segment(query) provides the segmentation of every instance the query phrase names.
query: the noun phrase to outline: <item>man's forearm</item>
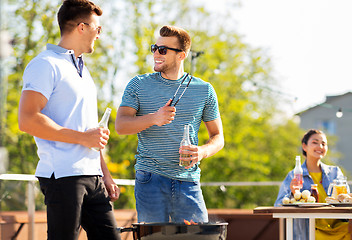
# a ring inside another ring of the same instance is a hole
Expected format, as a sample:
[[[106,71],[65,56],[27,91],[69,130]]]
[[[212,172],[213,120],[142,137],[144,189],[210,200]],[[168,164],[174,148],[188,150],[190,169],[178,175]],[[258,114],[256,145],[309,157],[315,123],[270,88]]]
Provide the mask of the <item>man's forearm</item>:
[[[33,136],[47,140],[53,141],[57,141],[71,143],[80,143],[82,139],[84,140],[85,138],[84,134],[80,132],[65,128],[59,125],[54,121],[40,111],[47,105],[47,100],[41,93],[33,91],[27,90],[22,92],[19,105],[18,116],[18,121],[19,129]]]
[[[65,128],[57,124],[51,119],[45,115],[41,113],[32,114],[20,113],[19,116],[19,126],[20,130],[26,132],[31,135],[40,138],[51,141],[57,141],[76,144],[80,144],[83,137],[83,133],[81,132],[75,131],[71,129]]]
[[[117,133],[121,135],[129,135],[136,134],[154,125],[154,113],[150,114],[149,114],[142,116],[117,116],[115,124],[115,128]]]
[[[224,146],[224,138],[222,134],[217,134],[211,137],[210,137],[206,144],[205,144],[201,146],[200,147],[203,153],[203,158],[207,158],[214,155],[215,154],[221,150]]]
[[[101,151],[100,150],[100,155],[101,167],[104,177],[103,175],[103,179],[109,178],[107,179],[112,179],[110,172],[108,169],[107,165],[104,159]]]
[[[161,107],[158,111],[141,116],[137,116],[137,112],[134,108],[123,106],[119,108],[117,114],[115,124],[115,129],[118,134],[123,135],[129,135],[138,133],[154,125],[161,126],[171,123],[174,119],[176,111],[176,109],[174,106],[170,106],[171,98],[165,105]]]

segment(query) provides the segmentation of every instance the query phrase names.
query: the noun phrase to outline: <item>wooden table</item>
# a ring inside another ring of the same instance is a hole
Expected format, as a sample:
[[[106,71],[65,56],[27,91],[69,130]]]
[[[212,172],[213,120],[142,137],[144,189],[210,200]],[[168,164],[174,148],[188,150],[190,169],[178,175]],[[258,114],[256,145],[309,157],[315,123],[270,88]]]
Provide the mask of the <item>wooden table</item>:
[[[300,207],[296,206],[292,207],[258,207],[253,210],[253,213],[256,214],[271,213],[274,218],[286,219],[286,240],[293,240],[293,219],[298,218],[309,218],[309,239],[314,240],[315,238],[315,219],[321,219],[325,218],[336,219],[352,219],[352,207],[335,207],[328,205],[330,206],[318,207]]]

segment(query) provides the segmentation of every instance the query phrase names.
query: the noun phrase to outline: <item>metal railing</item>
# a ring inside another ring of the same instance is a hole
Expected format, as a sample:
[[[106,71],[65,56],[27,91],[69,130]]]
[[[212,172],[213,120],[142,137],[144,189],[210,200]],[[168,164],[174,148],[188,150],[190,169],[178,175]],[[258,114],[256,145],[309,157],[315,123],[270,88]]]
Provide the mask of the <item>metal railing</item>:
[[[28,240],[35,240],[34,227],[35,203],[35,182],[39,180],[33,175],[25,174],[0,174],[0,181],[3,180],[24,181],[28,182],[27,185],[27,195],[28,203],[27,207],[28,219]],[[124,179],[114,179],[115,183],[118,185],[134,185],[134,180]]]
[[[27,192],[28,204],[27,208],[28,216],[28,240],[35,240],[34,231],[34,226],[35,204],[35,182],[39,180],[33,175],[25,174],[0,174],[0,180],[27,181]],[[229,186],[280,186],[283,181],[272,181],[252,182],[246,181],[248,182],[202,182],[200,186],[217,186],[223,188]],[[114,179],[114,181],[117,185],[121,186],[125,185],[126,186],[135,186],[135,180],[129,179]],[[348,184],[352,185],[352,181],[349,181]]]
[[[28,217],[28,240],[35,240],[34,231],[34,226],[35,204],[35,184],[38,180],[34,175],[24,174],[0,174],[0,181],[3,180],[24,181],[28,182],[27,185],[27,195],[28,203],[27,207]],[[270,181],[272,182],[202,182],[201,185],[204,186],[218,186],[222,188],[229,186],[280,186],[281,182]],[[135,180],[129,179],[114,179],[115,183],[120,186],[124,185],[127,186],[135,186]]]

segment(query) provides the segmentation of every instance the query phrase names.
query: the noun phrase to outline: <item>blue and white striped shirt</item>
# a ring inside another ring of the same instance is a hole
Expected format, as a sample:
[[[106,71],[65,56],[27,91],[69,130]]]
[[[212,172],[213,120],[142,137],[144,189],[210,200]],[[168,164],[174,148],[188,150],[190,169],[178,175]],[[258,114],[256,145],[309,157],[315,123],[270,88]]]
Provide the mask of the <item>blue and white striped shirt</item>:
[[[193,145],[198,145],[198,132],[202,120],[205,122],[214,120],[220,117],[216,93],[212,85],[194,76],[188,88],[176,106],[176,115],[174,120],[169,124],[161,126],[152,126],[138,133],[138,147],[136,157],[136,161],[135,170],[142,170],[165,176],[174,179],[185,181],[200,181],[200,169],[197,165],[190,169],[185,169],[178,165],[179,159],[179,146],[183,136],[184,124],[190,124],[190,140]],[[176,80],[169,80],[162,77],[160,73],[153,73],[136,76],[128,83],[123,96],[121,106],[133,107],[137,111],[136,115],[141,116],[155,112],[166,104],[169,99],[172,98],[183,78]],[[183,83],[179,90],[174,102],[178,99],[189,81],[190,75]]]

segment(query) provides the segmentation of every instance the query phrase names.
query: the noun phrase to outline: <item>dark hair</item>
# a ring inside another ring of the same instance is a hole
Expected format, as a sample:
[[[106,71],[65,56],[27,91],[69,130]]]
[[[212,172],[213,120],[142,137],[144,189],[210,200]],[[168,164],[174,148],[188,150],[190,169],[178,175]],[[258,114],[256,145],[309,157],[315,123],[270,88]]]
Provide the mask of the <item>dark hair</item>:
[[[183,29],[178,27],[172,26],[163,26],[160,30],[160,36],[163,37],[173,37],[173,36],[177,37],[178,41],[180,45],[180,49],[185,52],[188,53],[191,47],[191,39],[188,33]]]
[[[101,16],[103,12],[101,8],[93,3],[93,2],[86,0],[64,0],[62,5],[59,10],[57,16],[60,29],[61,35],[66,32],[70,32],[76,26],[77,22],[86,20],[88,18],[94,13],[98,15],[99,16]]]
[[[325,135],[325,133],[323,131],[314,129],[311,129],[307,132],[306,132],[301,141],[302,145],[304,142],[304,144],[308,144],[308,142],[311,136],[315,134],[318,134]],[[306,152],[305,152],[302,147],[302,154],[305,156],[307,156]]]

